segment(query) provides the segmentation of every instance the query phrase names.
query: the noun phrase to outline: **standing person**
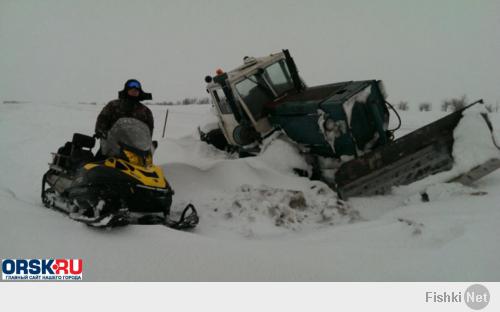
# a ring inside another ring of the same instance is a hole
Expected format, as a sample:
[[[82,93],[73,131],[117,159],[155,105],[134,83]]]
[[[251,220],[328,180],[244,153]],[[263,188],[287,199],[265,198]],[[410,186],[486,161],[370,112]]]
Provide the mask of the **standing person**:
[[[134,79],[129,79],[125,84],[123,90],[119,91],[118,99],[111,101],[106,105],[98,116],[95,128],[95,133],[98,138],[106,138],[107,133],[118,119],[125,117],[135,118],[145,123],[149,127],[152,136],[154,125],[154,121],[152,113],[150,109],[140,102],[142,100],[148,100],[152,99],[151,93],[145,93],[139,81]]]
[[[97,118],[95,129],[95,136],[100,139],[106,139],[108,131],[109,131],[117,120],[124,117],[135,118],[145,123],[148,127],[152,137],[154,126],[154,120],[151,110],[139,101],[144,100],[151,100],[152,98],[151,93],[145,93],[142,89],[141,83],[137,80],[133,79],[126,80],[123,90],[119,91],[117,99],[110,102],[104,107]],[[101,149],[96,156],[96,158],[103,156],[102,155]]]

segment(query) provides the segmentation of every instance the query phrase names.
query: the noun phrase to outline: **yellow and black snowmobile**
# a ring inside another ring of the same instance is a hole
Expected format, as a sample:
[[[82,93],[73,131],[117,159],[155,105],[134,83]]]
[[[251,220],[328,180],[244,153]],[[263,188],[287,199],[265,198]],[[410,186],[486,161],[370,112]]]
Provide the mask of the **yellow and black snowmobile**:
[[[178,229],[194,228],[199,220],[194,206],[190,204],[184,209],[178,220],[172,220],[170,209],[174,192],[167,181],[161,168],[153,164],[152,157],[154,146],[148,127],[139,120],[131,118],[120,118],[108,133],[107,138],[101,142],[101,148],[108,157],[98,160],[91,151],[95,144],[95,138],[81,134],[75,133],[71,142],[68,142],[55,153],[49,169],[43,176],[42,189],[42,200],[45,206],[59,210],[67,214],[73,219],[95,227],[106,227],[124,225],[132,223],[141,224],[161,224]]]

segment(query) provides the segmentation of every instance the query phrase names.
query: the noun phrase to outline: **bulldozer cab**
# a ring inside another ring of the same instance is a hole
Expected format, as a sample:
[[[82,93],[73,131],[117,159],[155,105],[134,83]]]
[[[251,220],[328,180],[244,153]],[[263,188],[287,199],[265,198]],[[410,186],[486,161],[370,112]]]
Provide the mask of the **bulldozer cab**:
[[[287,50],[283,50],[282,52],[259,58],[245,57],[243,65],[227,73],[220,71],[213,77],[207,76],[207,90],[210,94],[219,117],[219,122],[226,138],[232,145],[244,145],[252,143],[256,138],[272,130],[271,126],[267,118],[268,110],[278,105],[279,101],[290,94],[298,92],[305,86],[298,75],[295,65]]]

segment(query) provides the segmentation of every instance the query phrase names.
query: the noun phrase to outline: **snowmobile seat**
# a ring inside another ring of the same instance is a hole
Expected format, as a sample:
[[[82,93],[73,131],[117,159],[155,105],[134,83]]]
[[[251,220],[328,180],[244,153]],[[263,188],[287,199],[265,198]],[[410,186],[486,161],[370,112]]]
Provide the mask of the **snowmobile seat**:
[[[94,161],[94,156],[91,149],[95,144],[95,139],[92,137],[86,135],[75,133],[71,142],[66,142],[64,146],[60,147],[54,155],[54,159],[52,165],[56,167],[53,169],[59,168],[59,170],[68,170],[72,171],[78,168],[83,164]]]
[[[64,146],[60,147],[57,151],[57,153],[53,153],[53,161],[51,165],[51,168],[56,170],[59,171],[70,168],[70,160],[71,156],[72,144],[71,142],[66,142]]]
[[[87,148],[92,149],[95,145],[95,138],[93,137],[78,133],[74,133],[73,137],[72,142],[74,145],[74,147],[81,148]]]

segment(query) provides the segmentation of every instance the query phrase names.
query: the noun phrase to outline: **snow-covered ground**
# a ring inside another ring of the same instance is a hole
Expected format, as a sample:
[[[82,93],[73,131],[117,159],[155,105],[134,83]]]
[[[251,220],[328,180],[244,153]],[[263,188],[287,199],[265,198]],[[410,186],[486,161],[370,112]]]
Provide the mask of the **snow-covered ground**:
[[[95,120],[102,106],[94,105],[33,103],[35,104],[0,105],[0,258],[82,258],[84,262],[84,279],[95,281],[478,281],[500,281],[500,170],[479,181],[472,187],[450,184],[435,184],[427,188],[430,202],[422,203],[410,188],[400,189],[391,196],[350,199],[347,204],[338,203],[335,194],[323,184],[295,176],[291,170],[291,166],[300,166],[302,161],[292,147],[281,141],[275,141],[260,157],[236,159],[198,141],[195,127],[210,120],[210,105],[175,106],[170,108],[165,140],[161,135],[166,107],[152,106],[156,122],[155,137],[160,143],[154,161],[161,165],[175,190],[174,207],[182,207],[190,201],[196,206],[201,218],[199,226],[193,232],[180,232],[161,226],[131,226],[110,230],[97,230],[75,222],[61,214],[43,207],[40,198],[41,179],[53,152],[76,132],[92,134]],[[402,112],[403,123],[402,134],[441,117],[443,113]],[[500,125],[500,114],[493,114],[493,125]]]

